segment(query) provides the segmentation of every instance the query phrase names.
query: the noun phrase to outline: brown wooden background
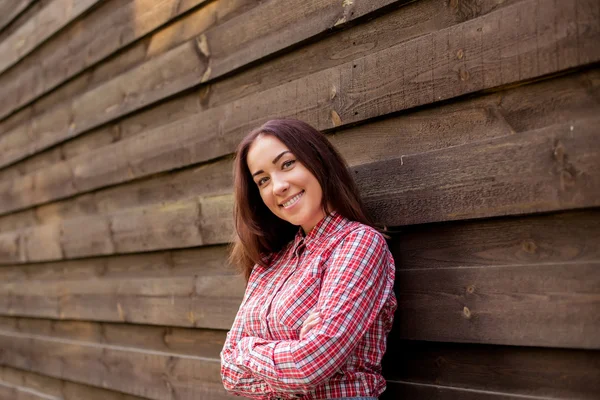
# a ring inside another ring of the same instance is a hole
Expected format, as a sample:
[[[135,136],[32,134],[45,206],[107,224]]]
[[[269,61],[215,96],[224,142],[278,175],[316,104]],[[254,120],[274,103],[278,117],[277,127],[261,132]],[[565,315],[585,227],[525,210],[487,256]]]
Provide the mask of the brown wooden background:
[[[389,384],[384,399],[600,399],[600,2],[596,0],[0,0],[0,399],[229,399],[219,380],[219,351],[243,294],[243,281],[225,261],[231,234],[232,150],[248,130],[275,116],[297,117],[325,131],[349,161],[371,212],[394,232],[390,244],[396,259],[399,308],[384,365]]]

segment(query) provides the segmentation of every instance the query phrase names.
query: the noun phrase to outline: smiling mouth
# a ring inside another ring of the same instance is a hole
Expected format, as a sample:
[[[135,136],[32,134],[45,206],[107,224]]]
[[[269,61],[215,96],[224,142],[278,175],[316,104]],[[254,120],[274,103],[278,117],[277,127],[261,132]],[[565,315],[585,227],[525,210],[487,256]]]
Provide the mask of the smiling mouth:
[[[287,208],[291,206],[297,202],[302,196],[304,194],[304,190],[302,190],[302,191],[290,199],[280,205],[280,207]]]

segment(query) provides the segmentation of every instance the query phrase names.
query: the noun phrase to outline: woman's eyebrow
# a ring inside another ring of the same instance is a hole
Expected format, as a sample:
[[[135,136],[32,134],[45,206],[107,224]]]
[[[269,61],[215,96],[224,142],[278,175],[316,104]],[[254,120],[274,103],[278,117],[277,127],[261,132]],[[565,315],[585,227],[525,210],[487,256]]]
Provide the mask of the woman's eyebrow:
[[[288,150],[286,150],[282,152],[273,159],[272,163],[274,164],[285,154],[291,152]]]
[[[277,162],[281,157],[287,153],[291,153],[290,152],[289,150],[285,150],[275,157],[272,162],[273,164],[277,163]],[[253,177],[262,173],[264,173],[264,170],[259,170],[252,174],[252,178]]]

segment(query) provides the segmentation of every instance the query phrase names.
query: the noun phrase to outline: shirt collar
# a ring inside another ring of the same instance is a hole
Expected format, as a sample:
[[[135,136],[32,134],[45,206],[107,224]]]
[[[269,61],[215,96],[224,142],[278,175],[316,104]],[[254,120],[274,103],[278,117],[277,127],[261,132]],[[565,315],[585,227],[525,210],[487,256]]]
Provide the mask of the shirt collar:
[[[294,239],[292,246],[293,252],[298,256],[298,249],[305,245],[307,251],[311,251],[316,246],[324,239],[337,230],[346,219],[334,210],[317,223],[313,229],[306,235],[304,233],[302,228],[300,227]]]

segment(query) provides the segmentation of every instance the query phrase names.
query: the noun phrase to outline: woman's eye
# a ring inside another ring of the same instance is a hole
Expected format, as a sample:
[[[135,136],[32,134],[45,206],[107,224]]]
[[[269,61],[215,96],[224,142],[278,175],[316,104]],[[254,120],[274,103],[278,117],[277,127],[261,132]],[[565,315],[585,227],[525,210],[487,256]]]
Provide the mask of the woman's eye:
[[[282,165],[282,166],[285,170],[285,168],[290,168],[295,162],[295,160],[287,160],[289,161],[285,161]]]
[[[267,177],[264,177],[262,178],[257,181],[257,185],[260,186],[261,186],[266,183],[268,179]]]

